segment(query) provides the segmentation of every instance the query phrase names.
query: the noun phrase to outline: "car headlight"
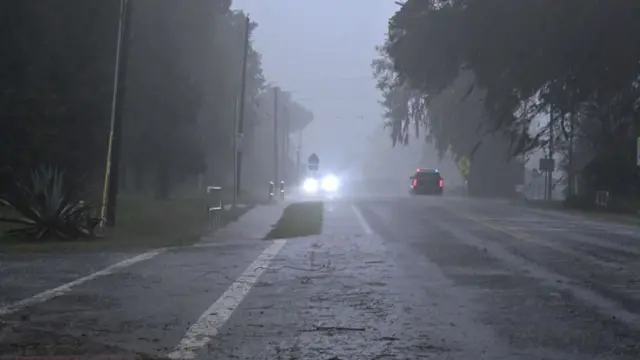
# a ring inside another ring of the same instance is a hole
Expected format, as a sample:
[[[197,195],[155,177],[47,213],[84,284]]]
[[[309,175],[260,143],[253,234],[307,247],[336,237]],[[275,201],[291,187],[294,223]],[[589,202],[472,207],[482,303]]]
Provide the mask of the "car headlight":
[[[339,180],[336,176],[330,175],[323,177],[321,185],[323,190],[328,191],[335,191],[338,189],[339,185]]]
[[[308,192],[312,193],[317,191],[318,189],[318,183],[315,179],[311,178],[307,178],[303,183],[303,188],[305,192]]]

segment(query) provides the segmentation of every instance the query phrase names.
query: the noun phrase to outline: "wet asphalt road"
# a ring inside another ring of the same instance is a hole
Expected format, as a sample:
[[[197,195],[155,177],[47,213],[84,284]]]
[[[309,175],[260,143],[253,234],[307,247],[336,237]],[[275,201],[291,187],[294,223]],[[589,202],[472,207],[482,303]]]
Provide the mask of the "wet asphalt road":
[[[640,353],[640,231],[635,227],[594,221],[559,213],[527,209],[501,202],[442,197],[379,196],[327,201],[322,235],[276,242],[260,240],[279,216],[282,207],[258,207],[236,223],[195,247],[168,250],[90,280],[22,308],[16,308],[0,317],[0,354],[45,353],[55,347],[63,353],[138,354],[204,359],[639,359]],[[6,306],[128,258],[132,254],[96,254],[79,256],[41,255],[19,258],[15,255],[0,256],[0,306]]]

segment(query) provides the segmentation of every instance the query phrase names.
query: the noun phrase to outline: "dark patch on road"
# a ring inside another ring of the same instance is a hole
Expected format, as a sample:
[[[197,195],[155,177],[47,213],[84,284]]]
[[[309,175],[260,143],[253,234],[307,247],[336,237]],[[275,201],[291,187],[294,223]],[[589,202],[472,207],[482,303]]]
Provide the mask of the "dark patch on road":
[[[457,284],[463,286],[479,287],[484,289],[493,290],[516,290],[520,288],[523,282],[532,280],[523,276],[519,276],[511,274],[447,274]]]
[[[320,234],[322,231],[324,212],[324,202],[318,201],[295,203],[290,205],[285,208],[282,216],[265,238],[266,240],[277,239],[286,239],[291,238],[306,237]]]
[[[26,357],[73,356],[79,359],[88,358],[87,354],[98,354],[115,358],[135,360],[165,359],[163,357],[137,352],[117,344],[106,343],[93,338],[88,333],[71,334],[61,329],[55,331],[30,327],[19,327],[7,326],[0,329],[3,340],[0,344],[0,354],[9,357]]]

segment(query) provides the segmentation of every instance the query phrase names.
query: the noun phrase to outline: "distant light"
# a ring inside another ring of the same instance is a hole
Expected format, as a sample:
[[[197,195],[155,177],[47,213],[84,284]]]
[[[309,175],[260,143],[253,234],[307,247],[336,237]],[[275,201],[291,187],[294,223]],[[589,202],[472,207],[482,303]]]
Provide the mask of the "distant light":
[[[434,170],[436,173],[439,172],[439,171],[436,167]]]
[[[315,179],[311,178],[307,178],[304,182],[303,185],[303,189],[308,193],[315,193],[318,189],[318,183]]]
[[[420,172],[420,168],[417,168],[416,171],[419,172]]]
[[[339,180],[336,176],[332,175],[327,175],[322,179],[321,184],[322,189],[330,192],[337,191],[339,186]]]

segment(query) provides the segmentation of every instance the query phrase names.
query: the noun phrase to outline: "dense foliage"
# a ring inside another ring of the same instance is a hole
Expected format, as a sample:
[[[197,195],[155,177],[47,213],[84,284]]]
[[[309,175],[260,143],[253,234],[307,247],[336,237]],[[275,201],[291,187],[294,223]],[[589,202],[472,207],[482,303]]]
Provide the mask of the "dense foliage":
[[[159,199],[167,198],[177,186],[184,184],[195,189],[196,179],[203,179],[207,184],[218,183],[232,175],[235,125],[240,87],[246,16],[240,11],[231,10],[231,0],[129,0],[131,7],[129,50],[126,54],[126,71],[121,161],[121,191],[151,192]],[[41,164],[51,164],[62,171],[68,180],[83,178],[88,191],[82,197],[93,204],[99,201],[104,180],[111,111],[120,1],[50,0],[8,0],[0,2],[0,37],[3,45],[0,57],[0,194],[13,191],[16,178],[25,179]],[[260,55],[250,42],[245,109],[245,134],[262,121],[253,103],[264,86]]]
[[[32,172],[30,178],[26,180],[17,180],[10,195],[0,198],[0,204],[9,208],[18,216],[0,217],[0,221],[17,225],[7,233],[13,235],[25,236],[30,239],[41,240],[51,238],[73,239],[80,238],[91,238],[94,234],[94,230],[101,221],[95,215],[95,207],[79,199],[79,190],[80,184],[65,180],[64,173],[58,169],[41,165]]]
[[[584,183],[581,189],[604,188],[623,196],[635,191],[637,180],[634,151],[637,134],[640,62],[640,3],[631,1],[569,0],[494,1],[472,0],[407,0],[390,20],[387,41],[380,49],[381,57],[376,63],[376,72],[389,109],[401,108],[412,109],[419,105],[421,116],[411,116],[396,110],[388,116],[397,129],[409,129],[406,123],[416,121],[427,125],[441,152],[451,151],[456,156],[470,156],[485,134],[498,133],[509,139],[510,156],[537,147],[545,147],[552,140],[557,151],[572,137],[572,158],[569,172],[579,174]],[[552,113],[555,119],[551,126],[539,131],[530,131],[532,121],[537,115]],[[408,98],[397,100],[395,94],[401,89]]]

